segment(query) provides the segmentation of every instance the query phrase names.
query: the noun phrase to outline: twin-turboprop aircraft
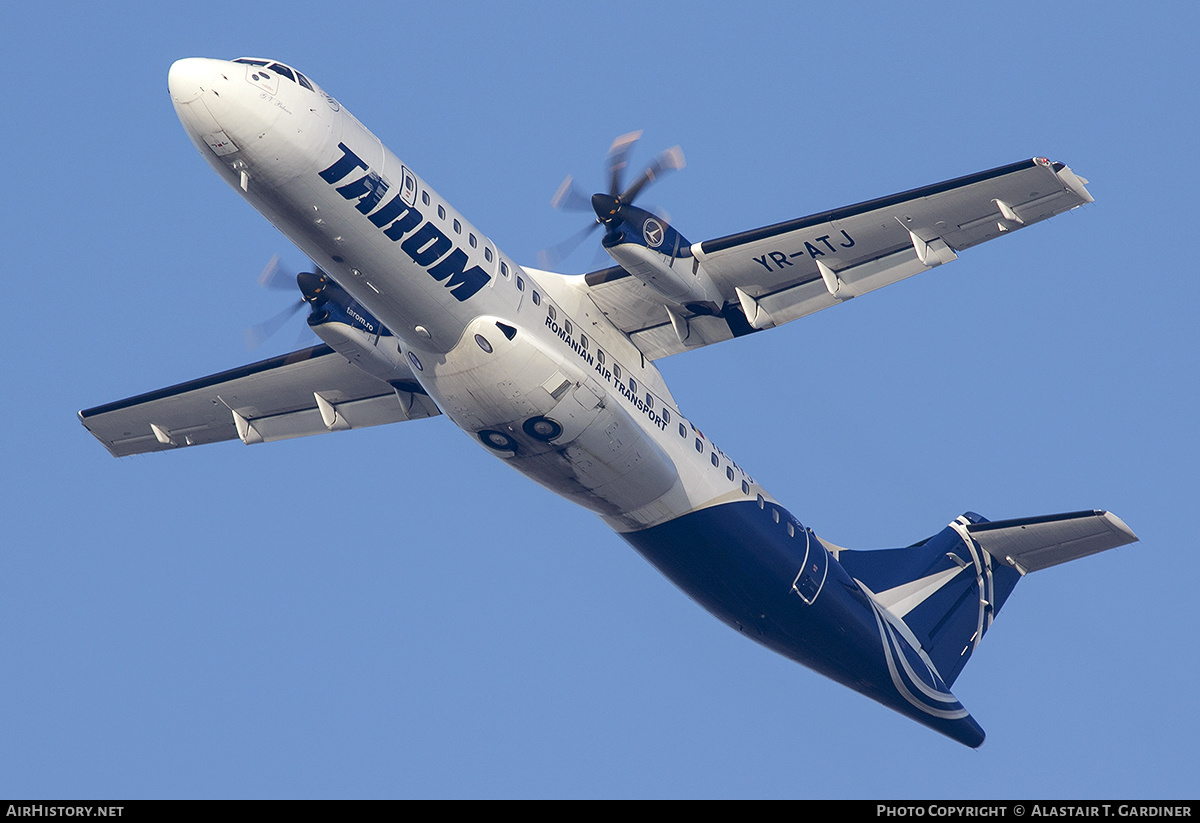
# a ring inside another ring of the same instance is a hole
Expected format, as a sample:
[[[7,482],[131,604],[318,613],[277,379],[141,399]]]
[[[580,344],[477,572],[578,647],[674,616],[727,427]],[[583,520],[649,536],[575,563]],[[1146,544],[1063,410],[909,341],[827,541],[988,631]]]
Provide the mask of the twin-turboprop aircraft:
[[[970,747],[981,745],[985,733],[949,690],[1021,576],[1137,539],[1118,517],[1098,510],[994,522],[969,512],[909,548],[862,552],[838,548],[801,523],[683,414],[654,364],[659,358],[768,329],[954,260],[965,249],[1092,201],[1083,180],[1062,164],[1036,158],[840,209],[697,243],[631,202],[647,183],[683,161],[678,149],[664,153],[626,188],[620,182],[632,139],[620,137],[610,152],[610,189],[588,198],[567,185],[556,201],[592,209],[615,266],[571,277],[518,265],[409,169],[333,98],[297,70],[268,59],[184,59],[172,65],[167,84],[186,132],[212,167],[316,264],[296,279],[321,345],[79,413],[83,423],[116,457],[239,438],[247,444],[444,415],[495,456],[556,493],[591,510],[696,601],[740,633]]]

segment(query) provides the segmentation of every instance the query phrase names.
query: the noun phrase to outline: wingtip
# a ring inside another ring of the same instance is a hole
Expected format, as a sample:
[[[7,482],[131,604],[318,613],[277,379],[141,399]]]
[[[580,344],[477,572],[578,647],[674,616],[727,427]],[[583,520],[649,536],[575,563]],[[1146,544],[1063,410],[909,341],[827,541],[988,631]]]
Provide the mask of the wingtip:
[[[1106,511],[1098,512],[1109,524],[1115,531],[1121,534],[1127,539],[1122,543],[1117,545],[1125,545],[1136,542],[1140,542],[1140,539],[1124,521],[1118,516],[1111,512]]]

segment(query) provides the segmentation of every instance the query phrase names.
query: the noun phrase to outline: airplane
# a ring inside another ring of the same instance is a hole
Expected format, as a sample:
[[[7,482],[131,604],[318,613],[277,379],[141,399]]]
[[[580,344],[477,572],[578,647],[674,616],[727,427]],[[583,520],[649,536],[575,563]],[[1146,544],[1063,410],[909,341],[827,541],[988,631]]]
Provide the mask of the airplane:
[[[618,138],[608,155],[609,188],[588,198],[567,180],[554,202],[590,210],[614,265],[577,276],[520,266],[391,152],[332,96],[298,70],[276,60],[187,58],[171,65],[167,87],[188,137],[214,170],[314,262],[295,278],[320,345],[79,412],[81,423],[116,457],[238,439],[246,445],[445,415],[495,458],[596,515],[702,607],[749,638],[971,748],[983,744],[984,731],[950,689],[1022,576],[1138,540],[1117,515],[1100,510],[992,521],[970,511],[907,548],[865,551],[841,548],[808,528],[683,414],[655,364],[661,358],[769,329],[950,262],[966,249],[1093,201],[1084,180],[1064,164],[1038,157],[857,204],[693,244],[663,218],[632,204],[648,183],[684,162],[678,148],[662,153],[628,186],[621,181],[635,134]]]

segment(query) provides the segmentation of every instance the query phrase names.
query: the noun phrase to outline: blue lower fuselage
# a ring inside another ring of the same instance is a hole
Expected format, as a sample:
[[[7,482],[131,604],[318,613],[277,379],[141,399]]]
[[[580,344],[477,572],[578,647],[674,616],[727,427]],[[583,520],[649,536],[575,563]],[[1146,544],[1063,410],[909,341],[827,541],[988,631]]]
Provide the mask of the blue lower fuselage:
[[[768,502],[745,501],[709,507],[642,531],[621,534],[626,541],[699,604],[733,628],[765,646],[971,747],[981,745],[985,734],[936,675],[897,633],[881,612],[810,530],[804,530],[788,512]],[[815,597],[801,595],[812,590],[813,578],[824,570],[824,578]]]

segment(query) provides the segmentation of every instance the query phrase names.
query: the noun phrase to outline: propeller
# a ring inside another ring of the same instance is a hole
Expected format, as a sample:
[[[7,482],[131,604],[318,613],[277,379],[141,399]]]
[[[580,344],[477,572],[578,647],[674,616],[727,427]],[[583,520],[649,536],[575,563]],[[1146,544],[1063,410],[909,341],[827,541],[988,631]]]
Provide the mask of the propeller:
[[[638,130],[617,137],[608,149],[605,164],[609,184],[607,193],[586,195],[569,174],[551,199],[552,208],[563,211],[593,212],[597,221],[556,245],[538,253],[539,263],[549,269],[575,250],[598,226],[605,226],[607,231],[614,231],[622,223],[622,207],[629,205],[652,183],[669,171],[681,169],[686,165],[681,147],[676,146],[659,153],[628,187],[623,188],[622,181],[631,150],[643,134]]]
[[[264,321],[244,330],[244,338],[247,349],[252,352],[281,329],[308,304],[317,305],[328,282],[327,276],[318,269],[314,272],[296,272],[283,265],[277,253],[270,260],[258,278],[258,285],[265,289],[279,291],[293,291],[298,285],[301,292],[301,299]],[[302,332],[302,339],[307,337],[307,332]]]
[[[601,225],[599,221],[593,221],[580,231],[548,249],[544,249],[538,252],[537,257],[540,266],[545,269],[553,269],[564,259],[569,256]]]

